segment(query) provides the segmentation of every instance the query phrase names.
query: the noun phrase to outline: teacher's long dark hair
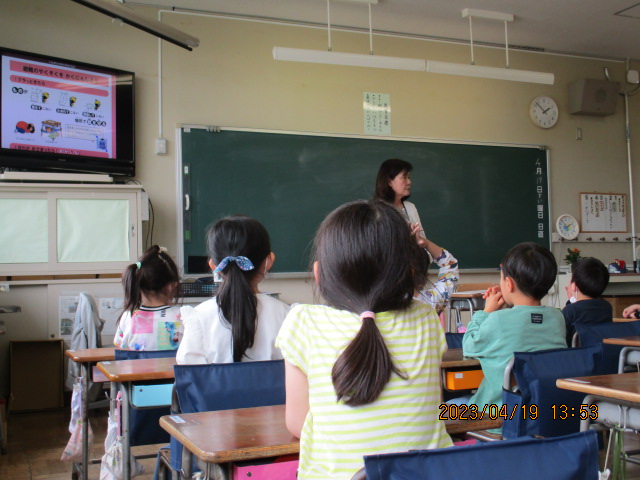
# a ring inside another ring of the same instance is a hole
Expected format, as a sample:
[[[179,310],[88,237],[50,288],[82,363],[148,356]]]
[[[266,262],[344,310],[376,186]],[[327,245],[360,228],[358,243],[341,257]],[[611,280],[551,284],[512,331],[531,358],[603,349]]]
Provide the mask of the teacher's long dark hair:
[[[406,222],[394,207],[383,201],[373,200],[349,203],[334,210],[321,224],[315,239],[315,258],[317,262],[318,287],[321,295],[331,306],[358,314],[366,311],[381,312],[407,309],[411,303],[414,291],[425,283],[420,250],[406,227]],[[347,405],[354,406],[369,404],[377,399],[393,373],[404,377],[404,373],[395,365],[383,338],[373,318],[363,318],[360,330],[337,360],[332,369],[332,380],[338,400],[343,400]]]
[[[246,351],[253,346],[255,334],[257,327],[257,299],[251,283],[254,276],[263,274],[260,269],[265,259],[271,252],[270,238],[266,228],[258,221],[247,216],[235,215],[221,219],[208,229],[207,236],[207,248],[210,257],[217,266],[226,257],[244,256],[248,258],[254,266],[253,270],[242,271],[236,262],[228,262],[226,266],[222,271],[223,281],[216,295],[216,300],[225,321],[230,324],[233,342],[233,362],[241,362]]]

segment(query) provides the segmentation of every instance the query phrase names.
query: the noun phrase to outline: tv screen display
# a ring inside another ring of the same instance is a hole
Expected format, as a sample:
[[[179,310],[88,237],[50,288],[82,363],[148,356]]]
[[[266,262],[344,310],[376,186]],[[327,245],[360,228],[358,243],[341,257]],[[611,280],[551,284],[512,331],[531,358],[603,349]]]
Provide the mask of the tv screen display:
[[[114,175],[133,176],[135,172],[134,149],[134,73],[121,70],[0,47],[0,169],[100,173]]]

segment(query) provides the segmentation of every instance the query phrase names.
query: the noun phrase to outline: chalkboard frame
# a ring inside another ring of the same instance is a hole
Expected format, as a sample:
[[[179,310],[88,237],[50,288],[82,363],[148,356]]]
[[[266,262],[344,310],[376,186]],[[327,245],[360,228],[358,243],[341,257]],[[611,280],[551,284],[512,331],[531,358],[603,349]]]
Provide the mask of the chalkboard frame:
[[[196,131],[215,133],[233,132],[271,136],[276,135],[278,139],[308,137],[318,137],[332,143],[341,139],[358,142],[383,142],[374,145],[384,145],[388,142],[405,145],[440,146],[444,149],[462,147],[474,149],[501,149],[517,149],[512,152],[536,152],[538,166],[543,170],[542,176],[537,179],[539,198],[537,208],[543,211],[538,213],[537,226],[543,233],[541,238],[523,237],[517,241],[534,241],[550,249],[551,241],[551,214],[549,164],[549,152],[547,147],[538,145],[459,141],[409,137],[383,137],[310,132],[303,132],[195,125],[182,125],[176,128],[178,180],[178,196],[183,208],[178,208],[178,260],[185,270],[185,276],[195,276],[187,271],[187,257],[191,254],[185,250],[184,221],[191,220],[192,212],[184,209],[186,197],[191,195],[190,182],[186,180],[185,171],[192,173],[191,159],[185,157],[185,146],[182,135]],[[437,229],[429,228],[430,214],[416,199],[416,192],[420,187],[420,174],[416,178],[416,173],[424,165],[417,165],[414,159],[405,158],[401,151],[400,155],[385,155],[375,160],[375,168],[369,172],[366,195],[358,195],[350,199],[369,198],[373,192],[373,185],[378,167],[383,160],[394,156],[407,159],[414,164],[414,192],[410,200],[417,204],[423,224],[428,234],[434,241],[451,250],[448,240],[437,235]],[[274,276],[291,278],[308,276],[308,259],[299,267],[283,270],[277,268],[277,260]],[[466,266],[461,260],[460,270],[471,272],[495,272],[500,262],[493,259],[490,264]],[[282,249],[278,250],[277,245],[271,245],[281,262],[283,256]],[[192,232],[191,238],[204,235],[204,230]],[[206,188],[214,188],[217,181],[209,179]],[[459,259],[465,255],[456,247],[457,251],[452,251]],[[233,213],[248,213],[239,211],[223,211],[221,215]],[[216,214],[212,213],[208,224],[217,219]],[[207,255],[203,247],[198,250],[198,255]],[[198,199],[191,197],[191,210]],[[305,257],[310,251],[310,245],[305,245]],[[273,229],[267,225],[272,237],[273,242]],[[317,223],[324,218],[323,214]],[[269,223],[260,218],[265,224]]]

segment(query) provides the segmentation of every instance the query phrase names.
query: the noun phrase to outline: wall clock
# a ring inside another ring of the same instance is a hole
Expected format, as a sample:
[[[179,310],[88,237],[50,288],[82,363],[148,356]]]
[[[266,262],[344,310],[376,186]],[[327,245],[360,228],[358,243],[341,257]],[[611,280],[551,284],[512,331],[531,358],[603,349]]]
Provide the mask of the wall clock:
[[[570,240],[577,238],[579,231],[578,221],[571,215],[567,214],[562,214],[557,218],[556,223],[556,228],[557,232],[563,239]]]
[[[530,105],[529,111],[531,119],[536,125],[542,128],[551,128],[557,123],[559,114],[558,107],[555,101],[551,98],[547,96],[539,96],[532,101]]]

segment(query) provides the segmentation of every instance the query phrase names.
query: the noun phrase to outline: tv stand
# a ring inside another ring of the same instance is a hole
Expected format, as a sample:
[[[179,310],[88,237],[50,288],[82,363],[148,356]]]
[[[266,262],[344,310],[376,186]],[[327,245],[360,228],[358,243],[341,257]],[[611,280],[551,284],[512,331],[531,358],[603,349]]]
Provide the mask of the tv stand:
[[[67,173],[41,172],[27,172],[11,171],[0,174],[0,181],[29,182],[71,183],[75,182],[80,183],[113,183],[113,179],[109,175],[103,174]]]

